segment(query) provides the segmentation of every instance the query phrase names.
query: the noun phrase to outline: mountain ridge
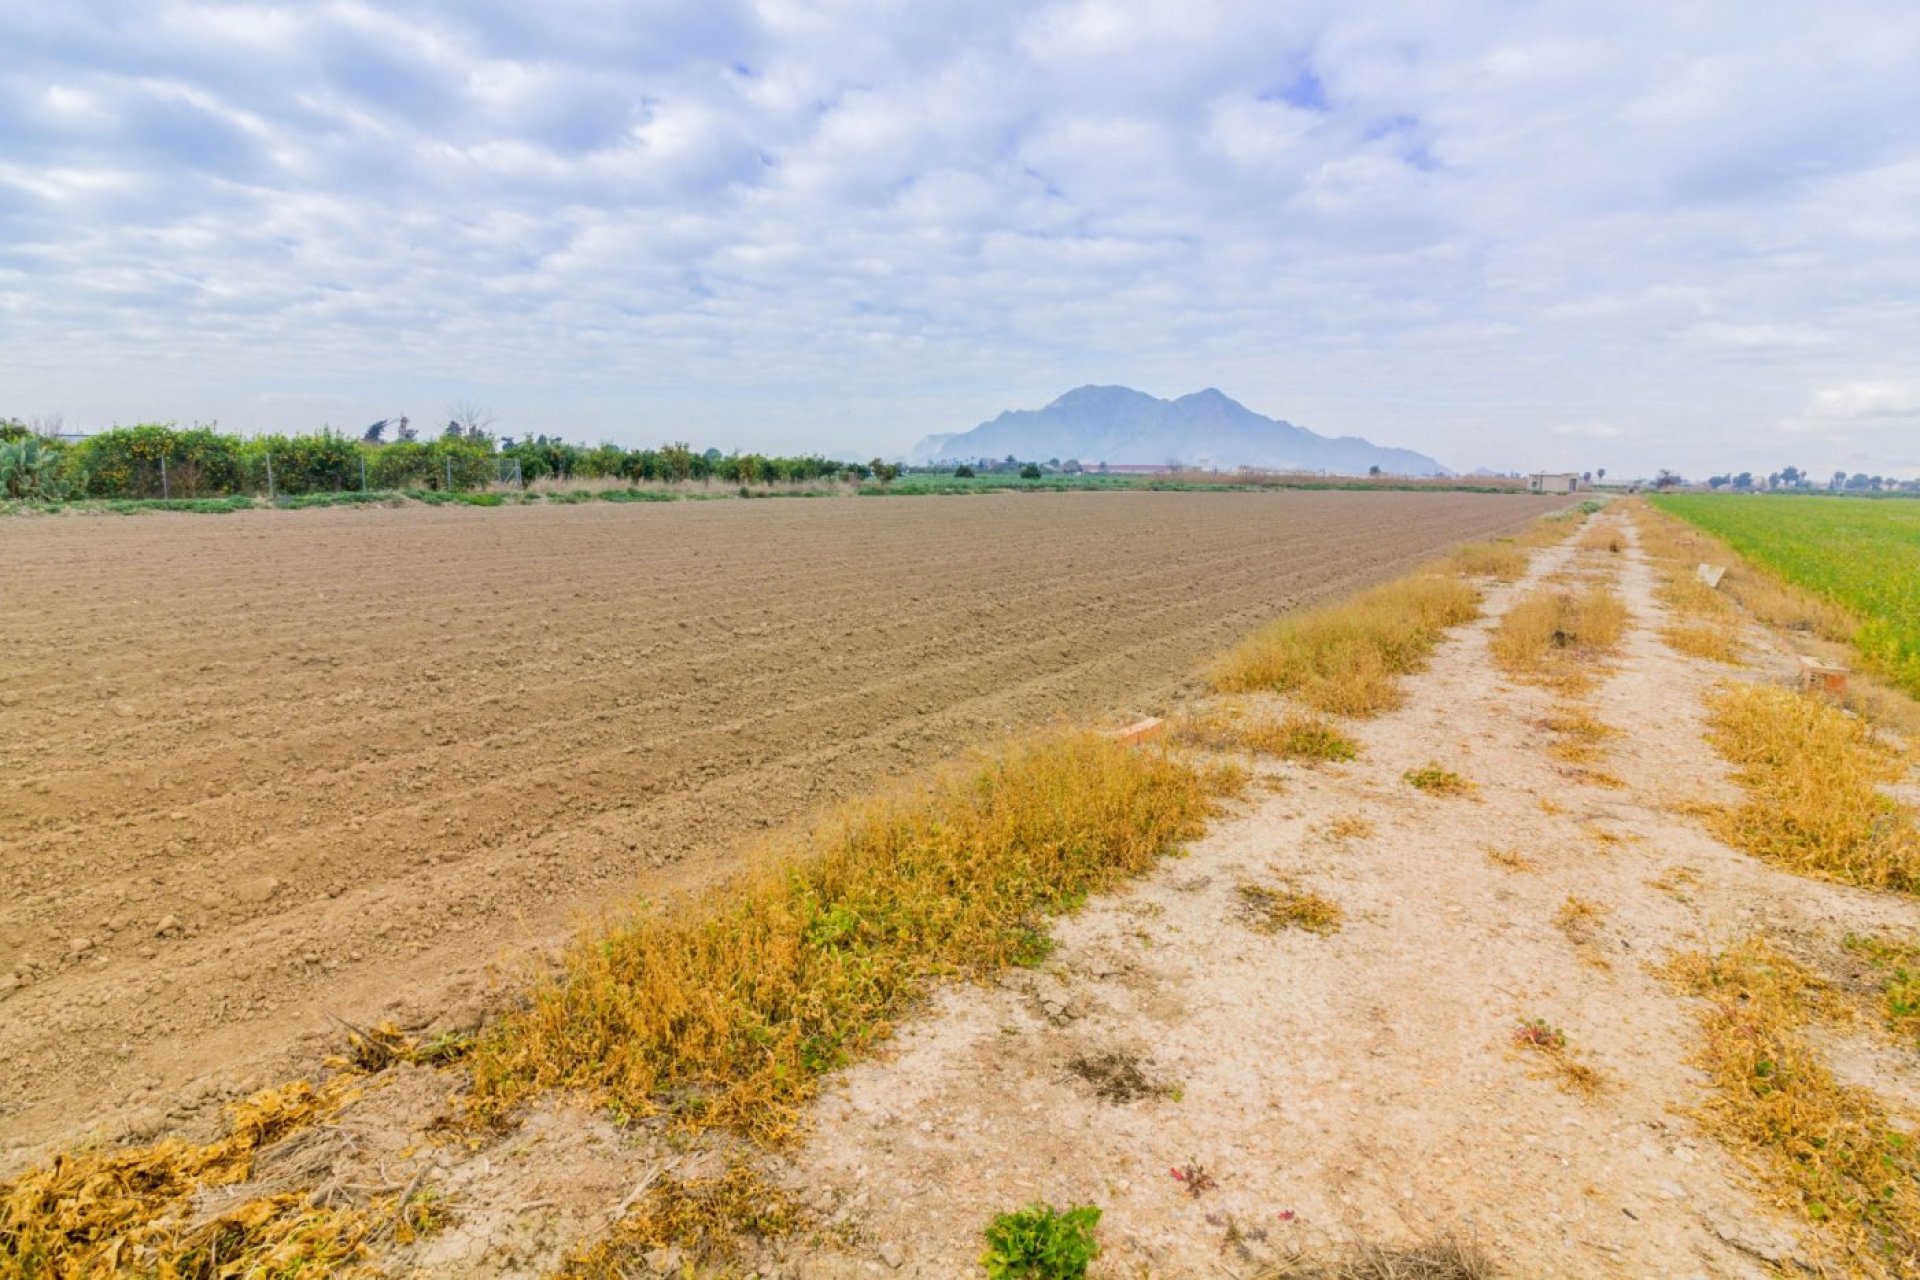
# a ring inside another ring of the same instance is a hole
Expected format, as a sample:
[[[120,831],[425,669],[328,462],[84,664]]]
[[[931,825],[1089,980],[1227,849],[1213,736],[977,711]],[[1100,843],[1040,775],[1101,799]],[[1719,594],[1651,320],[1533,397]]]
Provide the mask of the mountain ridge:
[[[1090,469],[1099,463],[1309,471],[1363,474],[1376,465],[1385,473],[1404,475],[1452,475],[1438,460],[1412,450],[1378,445],[1357,436],[1328,437],[1283,420],[1263,416],[1211,387],[1166,401],[1127,387],[1089,384],[1070,390],[1038,410],[1009,410],[967,431],[927,435],[910,452],[912,462],[964,461],[1013,455],[1021,459],[1074,458]]]

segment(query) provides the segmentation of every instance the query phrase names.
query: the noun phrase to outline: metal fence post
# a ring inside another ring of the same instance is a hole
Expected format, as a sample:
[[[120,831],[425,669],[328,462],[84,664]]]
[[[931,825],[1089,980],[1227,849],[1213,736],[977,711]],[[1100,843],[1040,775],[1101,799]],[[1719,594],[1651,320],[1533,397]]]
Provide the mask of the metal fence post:
[[[367,466],[365,452],[360,454],[361,486],[361,491],[366,492],[368,488]]]
[[[269,499],[271,503],[275,498],[273,473],[270,452],[265,455]]]
[[[163,500],[170,500],[170,489],[168,477],[167,460],[165,453],[161,453],[160,459],[163,487]]]

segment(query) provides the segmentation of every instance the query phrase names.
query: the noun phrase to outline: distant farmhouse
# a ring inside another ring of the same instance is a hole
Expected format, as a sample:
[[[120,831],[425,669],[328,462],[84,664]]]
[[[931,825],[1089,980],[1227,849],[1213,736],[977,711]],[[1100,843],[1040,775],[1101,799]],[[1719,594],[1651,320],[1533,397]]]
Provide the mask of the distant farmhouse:
[[[1578,490],[1580,479],[1578,473],[1532,473],[1527,478],[1527,488],[1529,492],[1549,494],[1571,494]]]

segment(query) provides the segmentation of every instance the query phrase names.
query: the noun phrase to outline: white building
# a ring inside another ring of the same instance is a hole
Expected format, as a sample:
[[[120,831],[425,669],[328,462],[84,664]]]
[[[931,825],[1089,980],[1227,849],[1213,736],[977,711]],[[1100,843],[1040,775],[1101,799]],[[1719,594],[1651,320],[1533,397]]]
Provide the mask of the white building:
[[[1554,494],[1570,494],[1576,492],[1579,486],[1579,476],[1575,473],[1533,473],[1527,477],[1528,492]]]

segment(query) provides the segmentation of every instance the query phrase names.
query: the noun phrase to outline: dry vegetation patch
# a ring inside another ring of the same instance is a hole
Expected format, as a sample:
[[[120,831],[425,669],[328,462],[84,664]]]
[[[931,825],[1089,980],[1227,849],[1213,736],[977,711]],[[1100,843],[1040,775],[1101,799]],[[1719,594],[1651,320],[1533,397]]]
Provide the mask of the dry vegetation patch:
[[[1594,666],[1617,650],[1629,621],[1624,601],[1610,587],[1600,584],[1578,587],[1548,583],[1530,593],[1507,610],[1491,637],[1490,650],[1497,665],[1508,674],[1524,681],[1578,691],[1592,685]]]
[[[1462,775],[1434,762],[1403,773],[1403,781],[1416,789],[1432,795],[1460,797],[1477,795],[1477,785]]]
[[[1507,870],[1519,872],[1531,872],[1539,869],[1539,863],[1517,848],[1510,846],[1497,846],[1486,849],[1486,856],[1490,862]]]
[[[911,797],[856,809],[804,849],[789,850],[745,885],[729,886],[687,912],[641,918],[583,939],[568,954],[563,975],[534,990],[526,1007],[491,1029],[475,1050],[477,1105],[496,1112],[542,1086],[598,1089],[632,1115],[671,1110],[690,1125],[723,1124],[773,1141],[789,1135],[817,1077],[881,1038],[935,974],[983,972],[1015,961],[1034,948],[1043,918],[1144,869],[1200,829],[1210,801],[1202,775],[1165,754],[1124,747],[1094,735],[1071,735],[1025,747]]]
[[[1291,888],[1275,888],[1245,882],[1236,888],[1237,912],[1242,921],[1259,932],[1271,934],[1294,928],[1325,936],[1339,931],[1345,914],[1337,903],[1319,894]]]
[[[1787,631],[1810,634],[1839,643],[1850,642],[1858,628],[1858,619],[1842,606],[1801,589],[1738,555],[1723,541],[1695,527],[1639,502],[1631,510],[1643,546],[1665,579],[1660,592],[1662,600],[1678,613],[1698,617],[1727,619],[1736,615],[1729,600],[1765,624]],[[1699,565],[1722,567],[1726,571],[1717,589],[1706,585],[1696,575]]]
[[[1279,716],[1248,714],[1240,707],[1214,705],[1191,710],[1174,722],[1173,735],[1179,741],[1212,750],[1248,750],[1261,755],[1313,762],[1342,762],[1354,759],[1360,751],[1357,742],[1321,717],[1296,713]]]
[[[316,1206],[294,1191],[251,1198],[207,1217],[197,1199],[208,1191],[247,1182],[261,1151],[306,1129],[344,1105],[354,1084],[344,1074],[320,1089],[302,1082],[259,1093],[230,1108],[225,1136],[204,1145],[172,1139],[153,1146],[110,1152],[82,1151],[67,1154],[0,1187],[0,1274],[50,1280],[124,1274],[165,1276],[177,1280],[223,1280],[226,1276],[334,1275],[359,1260],[375,1223],[368,1206]]]
[[[1600,968],[1611,967],[1600,949],[1603,935],[1600,926],[1609,911],[1606,907],[1571,894],[1566,897],[1555,915],[1555,924],[1576,948],[1586,962]]]
[[[1455,575],[1432,573],[1400,579],[1334,604],[1320,606],[1280,619],[1254,634],[1214,666],[1211,684],[1221,692],[1272,691],[1286,693],[1321,712],[1354,716],[1372,716],[1401,705],[1400,677],[1422,670],[1445,630],[1474,618],[1480,606],[1480,590]]]
[[[1376,834],[1375,824],[1368,819],[1355,815],[1345,815],[1330,820],[1321,829],[1321,833],[1329,840],[1340,843],[1369,839]]]
[[[1816,698],[1773,686],[1736,684],[1718,691],[1708,699],[1710,741],[1731,764],[1747,798],[1739,805],[1707,809],[1709,824],[1728,843],[1799,872],[1852,884],[1911,892],[1920,891],[1920,835],[1912,811],[1881,788],[1905,776],[1905,760],[1878,739],[1869,725]]]
[[[1843,940],[1846,949],[1867,960],[1875,972],[1879,1007],[1877,1012],[1885,1027],[1908,1044],[1920,1044],[1920,945],[1883,938],[1850,934]]]
[[[1407,1246],[1390,1246],[1369,1242],[1350,1243],[1336,1258],[1317,1260],[1294,1259],[1256,1276],[1254,1280],[1496,1280],[1502,1274],[1492,1254],[1471,1236],[1442,1232]]]
[[[606,1238],[568,1258],[554,1280],[623,1280],[636,1274],[646,1255],[653,1250],[674,1249],[686,1274],[707,1274],[734,1261],[744,1240],[780,1240],[809,1225],[806,1211],[788,1192],[769,1181],[750,1163],[738,1160],[717,1176],[682,1179],[669,1174],[657,1178],[642,1194],[642,1198]]]
[[[1078,1055],[1069,1061],[1068,1069],[1071,1074],[1092,1086],[1095,1096],[1120,1105],[1144,1099],[1171,1095],[1176,1092],[1174,1087],[1153,1079],[1148,1072],[1149,1064],[1136,1054],[1124,1051],[1108,1051],[1103,1053]]]
[[[1781,1198],[1822,1229],[1828,1242],[1843,1254],[1850,1274],[1876,1278],[1911,1275],[1920,1264],[1920,1167],[1911,1135],[1895,1127],[1884,1105],[1871,1091],[1837,1082],[1811,1042],[1806,1030],[1830,1000],[1822,982],[1762,939],[1754,937],[1717,954],[1694,953],[1675,958],[1667,972],[1684,989],[1705,999],[1697,1061],[1708,1074],[1715,1093],[1700,1117],[1707,1129],[1758,1167]]]
[[[1744,664],[1746,651],[1735,627],[1715,622],[1688,622],[1664,627],[1660,633],[1662,640],[1676,652],[1726,665],[1736,666]]]
[[[1536,1056],[1546,1064],[1548,1072],[1564,1090],[1589,1097],[1595,1096],[1604,1089],[1606,1082],[1603,1074],[1585,1062],[1572,1050],[1565,1032],[1545,1019],[1534,1018],[1520,1021],[1513,1030],[1512,1041],[1516,1048]]]

